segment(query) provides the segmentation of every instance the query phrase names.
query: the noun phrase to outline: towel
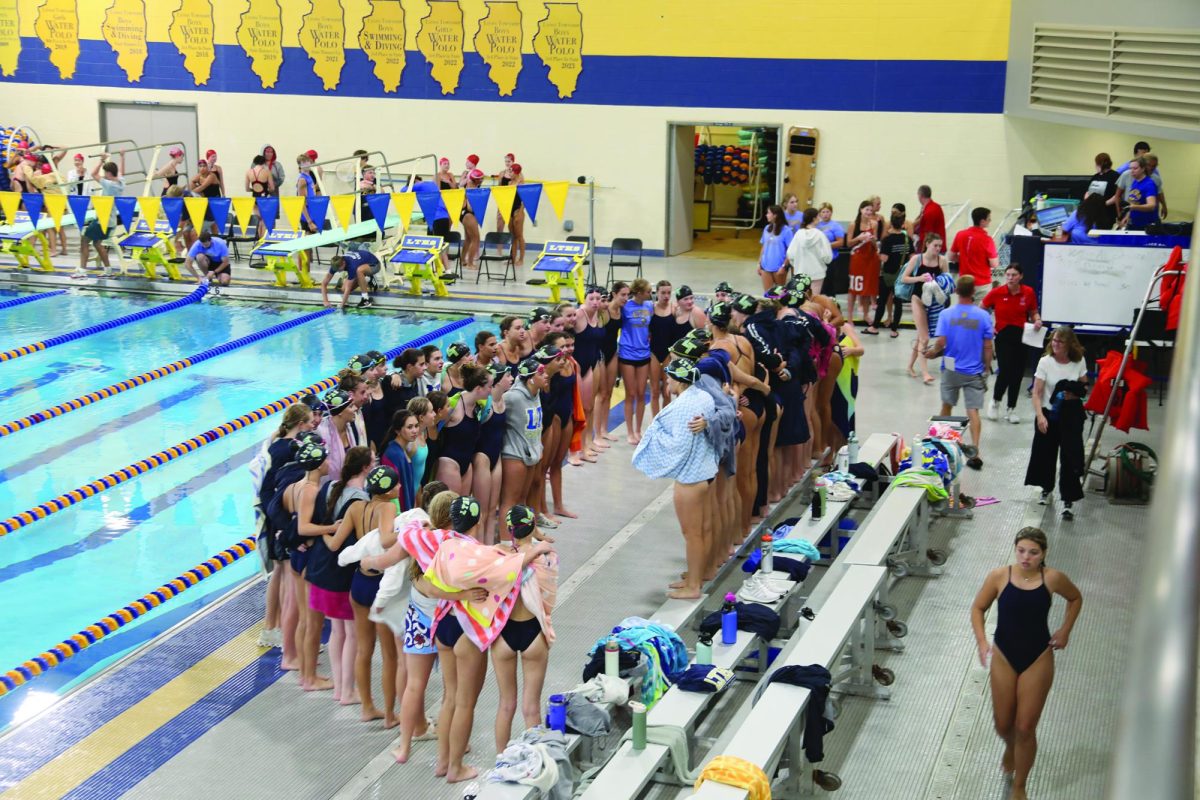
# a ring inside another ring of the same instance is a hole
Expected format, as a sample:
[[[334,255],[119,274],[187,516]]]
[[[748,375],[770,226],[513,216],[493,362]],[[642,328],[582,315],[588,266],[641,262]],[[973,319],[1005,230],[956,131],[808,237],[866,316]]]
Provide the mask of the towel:
[[[465,633],[481,651],[486,651],[499,635],[512,613],[520,588],[524,556],[505,547],[486,546],[466,537],[443,540],[423,576],[438,588],[448,592],[460,592],[470,588],[482,587],[488,590],[487,599],[481,604],[457,600],[439,605],[435,618],[434,629],[447,613],[455,613]]]
[[[375,621],[386,621],[374,618],[387,606],[389,600],[401,594],[406,581],[407,569],[406,559],[384,570],[370,617]],[[382,544],[381,537],[378,529],[374,529],[353,544],[342,549],[338,555],[338,564],[343,567],[361,561],[364,557],[383,555],[386,551]],[[394,519],[394,529],[399,543],[401,532],[413,524],[420,525],[429,521],[429,516],[420,508],[404,512]]]
[[[543,634],[548,644],[554,644],[555,638],[551,617],[557,595],[558,583],[559,561],[556,553],[548,553],[537,558],[526,568],[521,581],[520,594],[523,604],[538,620]]]

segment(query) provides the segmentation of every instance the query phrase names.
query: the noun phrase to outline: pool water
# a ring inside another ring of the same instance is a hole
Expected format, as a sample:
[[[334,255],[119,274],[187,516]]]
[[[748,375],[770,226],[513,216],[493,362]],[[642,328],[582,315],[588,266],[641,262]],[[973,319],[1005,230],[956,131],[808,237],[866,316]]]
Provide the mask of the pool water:
[[[247,463],[278,423],[278,416],[264,420],[0,538],[0,673],[6,672],[255,532]],[[0,439],[0,518],[7,518],[336,373],[352,355],[371,349],[388,350],[462,317],[385,313],[328,315],[86,407]],[[5,363],[0,363],[0,425],[165,364],[312,311],[235,304],[211,299]],[[252,553],[0,699],[0,729],[14,720],[27,692],[61,693],[251,577],[260,569],[258,555]],[[0,312],[0,351],[162,304],[168,300],[88,295],[61,295]],[[472,340],[483,323],[478,320],[445,336],[438,344]]]

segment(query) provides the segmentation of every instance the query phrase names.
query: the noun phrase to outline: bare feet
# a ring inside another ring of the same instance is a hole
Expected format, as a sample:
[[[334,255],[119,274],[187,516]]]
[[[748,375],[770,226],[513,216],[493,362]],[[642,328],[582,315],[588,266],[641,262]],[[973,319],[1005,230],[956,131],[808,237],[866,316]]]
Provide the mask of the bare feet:
[[[571,453],[568,458],[568,464],[577,467],[582,466],[582,459],[580,455],[576,453]]]
[[[933,376],[927,373],[923,373],[922,378],[923,382],[927,385],[931,385],[935,380]]]
[[[610,441],[615,442],[619,441],[619,437],[614,435],[610,432],[606,432],[604,435],[604,438]]]
[[[628,433],[626,439],[626,441],[631,445],[637,445],[639,439],[632,433]]]
[[[298,664],[290,662],[285,661],[281,659],[280,665],[280,669],[284,671],[297,671],[301,668]]]
[[[392,754],[396,762],[400,764],[404,764],[408,761],[411,746],[411,742],[402,742],[401,745],[392,751]]]
[[[478,775],[478,770],[465,764],[461,770],[447,770],[446,775],[447,782],[451,784],[476,778]]]
[[[1014,787],[1011,789],[1010,800],[1028,800],[1028,796],[1024,787]]]
[[[690,600],[698,599],[702,596],[700,590],[688,590],[681,588],[667,592],[667,596],[671,599]]]
[[[1011,745],[1007,745],[1002,758],[1001,769],[1005,776],[1011,779],[1014,772],[1014,757]]]
[[[329,679],[319,675],[315,680],[307,684],[302,682],[301,686],[304,691],[325,691],[333,689],[333,682]]]
[[[572,519],[578,519],[578,514],[574,513],[567,509],[560,507],[556,507],[555,512],[554,512],[557,516]]]
[[[401,722],[394,712],[386,712],[384,718],[384,729],[392,729],[398,727]]]
[[[602,438],[598,438],[593,441],[592,447],[598,451],[605,451],[609,449],[611,445],[610,445]]]
[[[917,374],[914,369],[911,365],[906,371],[909,377],[916,378]]]
[[[339,699],[340,704],[344,706],[360,704],[362,700],[356,691],[350,697],[344,697]]]
[[[583,461],[591,463],[597,463],[597,457],[599,453],[593,450],[589,449],[583,453],[582,458]]]
[[[439,762],[435,764],[434,777],[443,777],[447,775],[448,770],[448,766]]]
[[[382,711],[374,707],[369,707],[364,704],[361,714],[361,720],[365,722],[376,720],[383,719],[385,715]]]
[[[674,581],[669,584],[667,588],[674,590],[683,588],[686,584],[686,580],[677,580],[679,581]]]

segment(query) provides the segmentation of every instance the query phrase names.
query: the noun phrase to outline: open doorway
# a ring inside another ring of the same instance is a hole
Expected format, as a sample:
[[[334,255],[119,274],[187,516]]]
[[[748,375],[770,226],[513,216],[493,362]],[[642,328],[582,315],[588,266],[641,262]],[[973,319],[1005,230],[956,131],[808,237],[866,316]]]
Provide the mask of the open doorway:
[[[781,183],[781,126],[746,123],[727,123],[722,124],[678,122],[668,124],[667,255],[689,252],[695,256],[722,259],[756,258],[758,251],[759,230],[767,206],[777,201]]]

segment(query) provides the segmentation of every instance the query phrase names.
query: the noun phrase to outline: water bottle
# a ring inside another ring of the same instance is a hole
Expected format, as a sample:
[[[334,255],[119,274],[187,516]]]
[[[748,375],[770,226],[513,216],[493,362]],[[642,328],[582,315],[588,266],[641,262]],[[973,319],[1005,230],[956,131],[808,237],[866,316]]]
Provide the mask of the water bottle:
[[[761,551],[762,555],[760,565],[760,570],[765,573],[770,573],[774,571],[773,566],[773,537],[769,534],[764,534],[761,539]]]
[[[727,646],[735,644],[738,630],[736,603],[736,595],[732,593],[728,593],[725,597],[725,601],[721,609],[721,623],[722,643]]]
[[[859,459],[860,445],[855,431],[851,431],[849,436],[847,445],[848,449],[849,464],[858,463]]]
[[[565,733],[566,731],[566,698],[561,694],[552,694],[549,699],[547,719],[547,728]]]
[[[712,643],[713,634],[709,632],[701,632],[697,641],[695,657],[695,663],[699,665],[713,665]]]
[[[840,472],[847,472],[849,467],[849,451],[847,446],[843,446],[837,451],[836,462],[836,470]]]
[[[647,729],[647,710],[645,704],[638,702],[630,702],[629,707],[633,716],[632,732],[631,736],[632,742],[632,749],[636,751],[640,751],[645,749],[647,738],[646,727]]]
[[[618,641],[615,635],[609,635],[604,648],[604,671],[607,676],[615,678],[619,678],[619,659],[620,649]]]
[[[811,520],[818,520],[822,518],[824,510],[824,504],[820,490],[823,486],[822,482],[818,480],[813,491],[811,503]]]
[[[818,487],[817,493],[819,498],[822,515],[823,516],[827,509],[828,497],[828,484],[822,481]]]

